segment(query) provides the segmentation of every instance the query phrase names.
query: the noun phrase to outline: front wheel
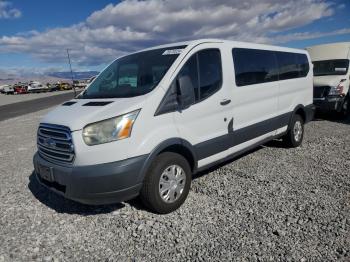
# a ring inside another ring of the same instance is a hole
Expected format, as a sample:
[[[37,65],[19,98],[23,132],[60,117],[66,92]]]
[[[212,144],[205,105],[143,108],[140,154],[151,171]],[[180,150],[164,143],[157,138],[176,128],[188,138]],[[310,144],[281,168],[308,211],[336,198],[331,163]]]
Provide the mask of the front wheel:
[[[296,114],[293,117],[292,121],[287,134],[283,137],[283,140],[288,147],[296,147],[300,146],[303,140],[304,132],[304,123],[303,119],[300,115]]]
[[[147,172],[140,195],[142,202],[149,208],[156,213],[165,214],[172,212],[182,205],[187,197],[190,188],[192,175],[190,166],[185,158],[178,154],[170,152],[165,152],[156,157],[156,158]]]

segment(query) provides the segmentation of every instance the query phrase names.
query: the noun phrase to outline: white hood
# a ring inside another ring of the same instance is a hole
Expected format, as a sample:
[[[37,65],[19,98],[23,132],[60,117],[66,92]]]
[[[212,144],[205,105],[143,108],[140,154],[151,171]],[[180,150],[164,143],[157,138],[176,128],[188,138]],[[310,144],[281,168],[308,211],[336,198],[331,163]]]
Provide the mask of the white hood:
[[[326,76],[314,76],[314,86],[329,86],[333,87],[338,86],[342,79],[346,79],[347,76],[343,75],[330,75]]]
[[[57,107],[51,111],[42,119],[41,123],[55,124],[69,127],[73,131],[79,130],[85,127],[87,124],[118,116],[138,109],[142,108],[146,100],[146,96],[145,95],[141,96],[128,98],[102,99],[74,99],[69,101],[73,102],[77,102],[67,106],[61,105]],[[108,104],[100,106],[83,106],[90,102],[112,102]]]

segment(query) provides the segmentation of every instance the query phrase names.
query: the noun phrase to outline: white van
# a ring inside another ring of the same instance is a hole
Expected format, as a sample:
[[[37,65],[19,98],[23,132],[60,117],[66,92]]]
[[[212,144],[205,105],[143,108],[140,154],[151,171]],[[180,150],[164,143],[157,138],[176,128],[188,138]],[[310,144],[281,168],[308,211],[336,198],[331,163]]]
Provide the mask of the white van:
[[[34,157],[35,169],[39,182],[67,198],[88,204],[104,204],[124,201],[140,195],[143,202],[152,210],[158,213],[168,213],[178,208],[185,200],[190,188],[192,174],[227,160],[270,140],[281,137],[292,147],[298,147],[303,140],[304,126],[313,117],[312,92],[312,66],[306,51],[272,46],[217,40],[199,40],[155,47],[122,57],[111,63],[80,95],[49,112],[41,121],[37,137],[38,151]]]
[[[350,42],[327,44],[314,46],[307,48],[314,66],[314,103],[318,109],[323,110],[337,111],[344,115],[348,115],[350,111],[350,97],[349,93],[350,79],[349,65],[350,55]]]

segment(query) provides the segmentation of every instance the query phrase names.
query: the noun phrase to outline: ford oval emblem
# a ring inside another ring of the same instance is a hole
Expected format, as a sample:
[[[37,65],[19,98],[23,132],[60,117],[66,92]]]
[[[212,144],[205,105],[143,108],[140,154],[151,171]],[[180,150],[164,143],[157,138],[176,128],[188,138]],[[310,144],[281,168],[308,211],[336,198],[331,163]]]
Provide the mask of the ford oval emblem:
[[[56,145],[56,143],[53,139],[49,138],[45,140],[45,144],[49,147],[54,148]]]

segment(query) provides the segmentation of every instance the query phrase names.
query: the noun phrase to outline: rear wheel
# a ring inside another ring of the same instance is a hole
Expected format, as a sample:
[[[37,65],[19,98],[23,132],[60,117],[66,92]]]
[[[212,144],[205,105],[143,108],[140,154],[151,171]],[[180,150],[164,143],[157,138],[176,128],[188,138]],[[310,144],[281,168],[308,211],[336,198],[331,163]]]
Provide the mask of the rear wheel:
[[[288,147],[298,147],[302,143],[304,134],[304,121],[302,117],[300,115],[296,114],[293,117],[292,121],[287,134],[283,137],[283,140]]]
[[[149,169],[146,175],[143,186],[141,190],[140,196],[143,203],[154,212],[162,214],[170,213],[180,207],[184,202],[189,192],[192,177],[190,165],[185,158],[178,154],[170,152],[165,152],[156,157],[156,158]]]

